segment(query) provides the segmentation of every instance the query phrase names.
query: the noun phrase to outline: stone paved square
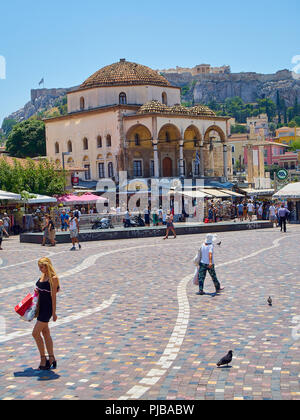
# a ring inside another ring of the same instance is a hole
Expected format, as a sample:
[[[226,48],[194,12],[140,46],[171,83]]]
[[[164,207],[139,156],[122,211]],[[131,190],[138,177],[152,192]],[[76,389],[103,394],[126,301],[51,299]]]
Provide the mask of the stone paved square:
[[[0,257],[0,315],[5,324],[0,332],[0,399],[43,399],[170,400],[269,400],[300,400],[300,356],[299,251],[300,227],[289,225],[287,235],[273,229],[220,233],[221,247],[216,247],[216,271],[225,291],[216,297],[210,276],[206,277],[204,297],[196,295],[197,287],[192,284],[194,266],[192,260],[206,235],[186,235],[164,241],[160,238],[152,238],[83,243],[81,251],[71,252],[68,244],[59,245],[54,248],[43,248],[37,245],[20,244],[15,237],[4,241]],[[58,365],[57,370],[38,372],[39,355],[31,334],[34,324],[23,321],[14,312],[15,305],[32,291],[39,276],[37,261],[41,256],[49,256],[60,278],[61,290],[57,299],[57,323],[49,323]],[[229,350],[233,350],[233,360],[229,367],[217,368],[216,364]],[[273,307],[266,304],[269,296],[273,297]]]

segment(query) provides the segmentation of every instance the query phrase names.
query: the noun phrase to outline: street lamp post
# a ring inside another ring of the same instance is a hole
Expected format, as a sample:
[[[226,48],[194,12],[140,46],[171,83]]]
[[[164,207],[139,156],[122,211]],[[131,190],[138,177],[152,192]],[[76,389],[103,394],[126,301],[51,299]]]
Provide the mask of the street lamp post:
[[[68,152],[62,152],[62,161],[63,171],[65,170],[65,166],[64,157],[69,155],[72,153]],[[72,181],[71,182],[72,184]]]
[[[68,152],[62,152],[62,161],[63,171],[65,168],[64,157],[69,155],[72,153]]]

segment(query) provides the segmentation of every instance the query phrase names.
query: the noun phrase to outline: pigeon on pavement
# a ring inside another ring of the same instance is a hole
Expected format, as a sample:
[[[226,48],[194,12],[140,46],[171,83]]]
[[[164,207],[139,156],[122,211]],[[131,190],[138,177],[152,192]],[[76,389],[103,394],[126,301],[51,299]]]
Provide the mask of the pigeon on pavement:
[[[271,297],[269,297],[267,303],[268,301],[269,306],[272,306],[273,302]]]
[[[219,246],[221,246],[222,242],[220,242],[216,244]]]
[[[227,355],[220,360],[217,364],[218,367],[225,365],[227,365],[228,366],[231,362],[233,357],[233,353],[232,350],[230,350]]]

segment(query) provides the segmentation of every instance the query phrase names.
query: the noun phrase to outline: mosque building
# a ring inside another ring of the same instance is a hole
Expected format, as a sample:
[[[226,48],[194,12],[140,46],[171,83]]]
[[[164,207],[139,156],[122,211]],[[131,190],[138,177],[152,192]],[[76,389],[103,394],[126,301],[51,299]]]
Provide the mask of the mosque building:
[[[82,181],[97,181],[102,178],[111,178],[118,181],[118,171],[126,171],[129,179],[142,178],[146,179],[157,178],[215,178],[227,179],[232,173],[232,163],[231,148],[227,148],[227,140],[229,132],[229,118],[218,116],[206,106],[200,105],[188,108],[181,105],[180,88],[171,85],[167,79],[148,67],[121,59],[120,61],[101,69],[92,75],[77,88],[67,93],[68,114],[63,116],[45,119],[46,133],[47,157],[68,169],[79,167],[85,168],[79,175]]]

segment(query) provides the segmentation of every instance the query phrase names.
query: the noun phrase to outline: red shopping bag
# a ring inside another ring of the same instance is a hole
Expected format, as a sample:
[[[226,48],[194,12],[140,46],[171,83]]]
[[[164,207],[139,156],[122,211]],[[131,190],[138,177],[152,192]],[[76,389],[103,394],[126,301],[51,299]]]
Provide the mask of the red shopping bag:
[[[33,300],[33,296],[32,294],[28,294],[15,308],[16,313],[17,313],[22,317],[23,317],[27,309],[31,307],[32,305]]]

